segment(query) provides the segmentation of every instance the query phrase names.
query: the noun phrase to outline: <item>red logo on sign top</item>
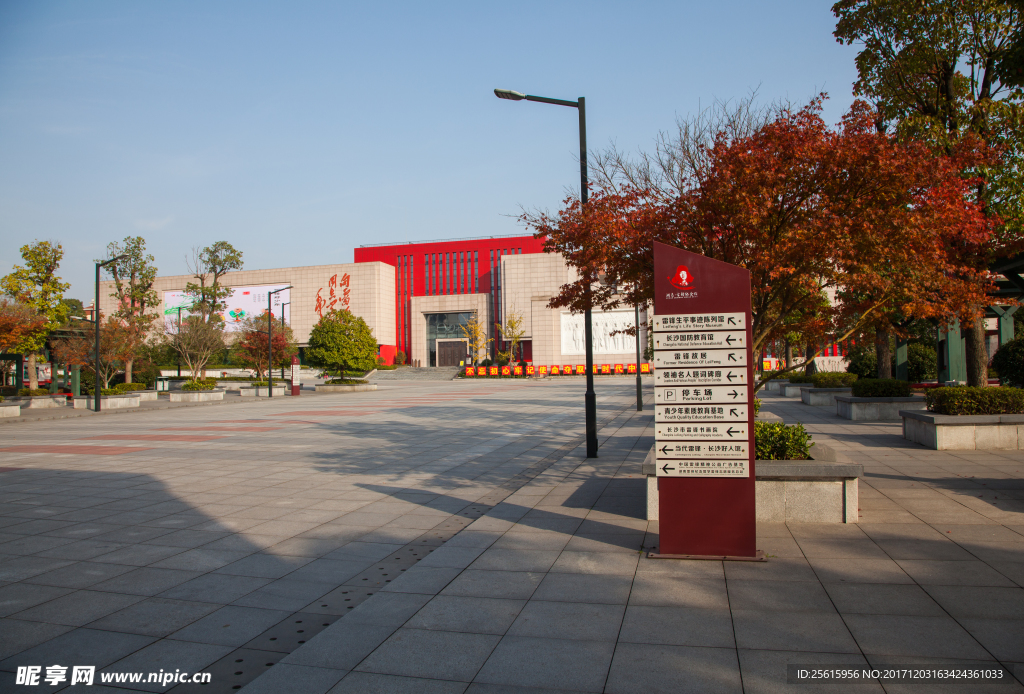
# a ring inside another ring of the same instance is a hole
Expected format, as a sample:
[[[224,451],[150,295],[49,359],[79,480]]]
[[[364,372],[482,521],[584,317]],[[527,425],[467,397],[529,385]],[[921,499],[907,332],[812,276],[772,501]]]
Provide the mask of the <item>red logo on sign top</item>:
[[[673,276],[669,278],[670,282],[677,288],[684,289],[692,286],[694,280],[693,276],[685,265],[679,265]]]

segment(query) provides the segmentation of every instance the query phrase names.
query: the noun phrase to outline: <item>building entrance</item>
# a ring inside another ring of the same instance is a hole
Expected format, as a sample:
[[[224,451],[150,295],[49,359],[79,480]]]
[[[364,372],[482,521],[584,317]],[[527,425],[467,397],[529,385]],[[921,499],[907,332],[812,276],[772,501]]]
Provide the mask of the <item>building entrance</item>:
[[[438,366],[458,366],[466,359],[467,351],[467,343],[464,341],[443,341],[437,343]]]

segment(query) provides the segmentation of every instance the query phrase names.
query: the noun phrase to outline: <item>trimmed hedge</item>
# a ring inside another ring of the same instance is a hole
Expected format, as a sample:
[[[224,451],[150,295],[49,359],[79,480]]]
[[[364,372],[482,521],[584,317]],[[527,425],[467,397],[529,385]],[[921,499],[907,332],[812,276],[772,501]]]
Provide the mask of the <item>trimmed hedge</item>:
[[[114,389],[123,392],[127,392],[143,390],[147,389],[147,383],[119,383],[114,386]]]
[[[833,372],[820,372],[815,374],[811,377],[811,381],[816,388],[847,388],[852,386],[858,379],[858,375],[853,373]]]
[[[852,395],[855,397],[909,397],[911,394],[911,385],[907,382],[895,379],[875,379],[861,379],[855,382],[852,386]]]
[[[786,377],[791,384],[811,384],[813,381],[813,375],[809,375],[803,372],[795,372]]]
[[[926,405],[928,410],[937,414],[952,415],[977,415],[1024,414],[1024,389],[1005,387],[978,387],[957,386],[953,387],[940,387],[926,392]]]
[[[182,391],[190,392],[201,391],[212,391],[216,386],[216,381],[213,379],[198,379],[196,380],[190,380],[184,383],[181,388]]]
[[[18,390],[18,395],[23,397],[36,396],[49,395],[50,393],[48,389],[42,388],[33,389],[26,387],[24,387]]]
[[[328,381],[326,381],[324,385],[362,385],[369,383],[365,379],[341,378],[335,378]]]
[[[1024,338],[1016,338],[999,347],[992,359],[992,366],[997,371],[1002,384],[1017,387],[1024,386]]]
[[[806,432],[802,424],[786,425],[779,422],[755,422],[755,454],[757,460],[810,460],[811,434]]]

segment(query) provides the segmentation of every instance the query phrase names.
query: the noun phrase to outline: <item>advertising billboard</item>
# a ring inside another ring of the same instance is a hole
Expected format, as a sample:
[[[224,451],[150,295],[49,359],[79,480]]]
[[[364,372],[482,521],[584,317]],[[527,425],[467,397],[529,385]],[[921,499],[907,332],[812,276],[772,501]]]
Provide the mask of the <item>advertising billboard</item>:
[[[233,287],[232,293],[225,301],[226,307],[220,314],[225,323],[227,332],[234,332],[241,321],[249,316],[258,316],[266,311],[269,292],[288,286],[288,283],[266,285]],[[180,308],[182,317],[187,316],[195,298],[187,295],[182,291],[164,291],[163,296],[165,322],[172,331],[178,317]],[[275,318],[280,319],[283,306],[285,322],[290,324],[290,288],[272,295],[272,310]]]

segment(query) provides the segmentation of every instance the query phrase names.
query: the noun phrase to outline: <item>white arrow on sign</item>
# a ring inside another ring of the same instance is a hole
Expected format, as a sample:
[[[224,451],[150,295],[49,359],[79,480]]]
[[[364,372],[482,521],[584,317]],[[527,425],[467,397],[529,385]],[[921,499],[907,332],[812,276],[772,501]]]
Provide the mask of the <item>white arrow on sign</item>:
[[[719,367],[743,367],[747,365],[747,349],[729,350],[701,349],[681,349],[663,350],[655,351],[653,363],[656,369],[670,368]]]
[[[668,441],[746,441],[748,429],[746,422],[740,423],[710,423],[706,422],[686,424],[682,423],[656,422],[655,427],[655,438],[657,442]]]
[[[731,406],[726,404],[704,405],[667,404],[655,404],[655,423],[705,423],[728,422],[748,422],[748,408],[747,404]]]
[[[655,404],[678,404],[719,403],[736,405],[741,404],[746,405],[748,401],[748,386],[733,386],[720,385],[716,386],[655,386]]]
[[[688,350],[706,348],[718,348],[722,349],[737,348],[743,348],[747,347],[745,331],[705,331],[701,332],[682,332],[654,333],[654,350]]]
[[[746,314],[741,312],[734,313],[706,313],[684,314],[654,315],[652,325],[655,332],[730,329],[742,329],[746,327]]]

